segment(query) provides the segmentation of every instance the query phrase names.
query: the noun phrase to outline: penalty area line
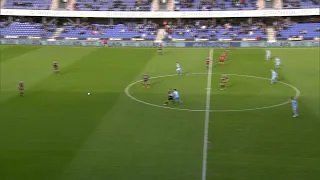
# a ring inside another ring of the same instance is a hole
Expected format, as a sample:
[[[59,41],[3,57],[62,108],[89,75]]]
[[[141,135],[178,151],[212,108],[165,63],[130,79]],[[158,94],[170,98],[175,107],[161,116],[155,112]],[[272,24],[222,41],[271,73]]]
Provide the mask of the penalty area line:
[[[210,111],[211,113],[210,106],[211,88],[212,70],[212,63],[209,64],[208,73],[207,82],[206,103],[205,114],[204,133],[203,146],[203,150],[202,169],[202,180],[206,180],[207,168],[207,160],[208,142],[208,137],[209,125]],[[213,54],[214,50],[212,47],[210,50],[209,57],[212,58],[213,58]]]

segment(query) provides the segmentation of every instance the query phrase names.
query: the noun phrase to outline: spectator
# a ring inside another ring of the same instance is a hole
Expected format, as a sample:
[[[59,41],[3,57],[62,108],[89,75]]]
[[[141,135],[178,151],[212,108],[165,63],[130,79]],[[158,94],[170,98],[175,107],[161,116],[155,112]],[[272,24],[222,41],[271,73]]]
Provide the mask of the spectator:
[[[308,34],[308,31],[307,30],[304,30],[300,31],[300,34]]]

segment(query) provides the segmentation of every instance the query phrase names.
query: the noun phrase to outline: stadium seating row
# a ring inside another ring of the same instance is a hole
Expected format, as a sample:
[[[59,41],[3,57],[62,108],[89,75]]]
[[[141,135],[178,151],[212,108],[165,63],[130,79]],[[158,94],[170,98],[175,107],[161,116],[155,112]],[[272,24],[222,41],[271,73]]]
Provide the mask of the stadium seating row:
[[[232,10],[253,10],[257,9],[257,0],[230,0],[176,0],[175,3],[176,4],[175,9],[177,11],[200,11],[198,10],[205,11],[211,11]]]
[[[112,1],[106,0],[77,0],[75,4],[74,5],[74,9],[79,10],[89,11],[91,10],[110,11],[120,11],[124,10],[133,11],[150,11],[151,7],[151,4],[152,0],[116,0]]]
[[[266,29],[256,26],[246,26],[248,27],[236,26],[225,27],[221,26],[215,27],[210,27],[202,26],[202,27],[180,28],[176,28],[171,32],[169,31],[168,35],[168,39],[196,39],[194,38],[203,39],[208,39],[212,40],[223,39],[231,39],[235,40],[250,39],[262,40],[267,38],[266,33]]]
[[[277,35],[277,39],[281,39],[296,38],[300,37],[307,40],[308,39],[312,40],[312,39],[320,37],[320,23],[305,23],[301,24],[293,24],[285,28],[280,28],[278,31]]]
[[[136,25],[126,25],[122,24],[114,25],[108,25],[94,24],[92,25],[70,25],[64,26],[62,31],[57,34],[57,37],[64,38],[120,38],[124,39],[137,38],[141,38],[153,40],[156,38],[157,31],[157,27],[153,25],[144,25],[140,24]],[[237,26],[229,26],[207,27],[203,26],[199,27],[193,26],[187,26],[185,27],[171,27],[167,29],[166,38],[171,39],[209,39],[213,40],[220,39],[229,39],[240,40],[244,38],[251,39],[263,40],[267,38],[265,27],[255,26],[249,26],[245,27]],[[39,24],[40,23],[16,22],[10,23],[4,22],[0,22],[0,32],[1,36],[10,36],[35,37],[52,38],[57,28],[54,24],[47,25]],[[293,24],[285,27],[278,28],[277,37],[279,39],[286,39],[292,37],[302,37],[305,39],[312,39],[319,36],[320,32],[320,23],[301,23],[297,24]]]
[[[252,10],[257,9],[257,0],[175,0],[175,10],[178,11],[207,11],[230,10]],[[79,10],[88,11],[92,10],[99,11],[151,11],[151,4],[153,0],[76,0],[73,6],[73,10]],[[11,9],[34,9],[43,10],[50,9],[51,4],[53,0],[7,0],[2,8]],[[283,8],[288,8],[292,9],[301,8],[320,8],[320,0],[283,0]]]

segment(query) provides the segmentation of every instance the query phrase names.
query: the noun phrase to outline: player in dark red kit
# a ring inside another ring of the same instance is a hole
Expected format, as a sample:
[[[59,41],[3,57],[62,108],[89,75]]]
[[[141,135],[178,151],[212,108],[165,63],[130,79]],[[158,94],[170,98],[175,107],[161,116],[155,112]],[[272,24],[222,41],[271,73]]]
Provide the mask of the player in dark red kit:
[[[163,49],[163,45],[161,43],[158,48],[158,52],[161,56],[162,55]]]
[[[228,50],[226,48],[222,54],[222,56],[226,57],[225,58],[226,61],[228,57]]]
[[[103,42],[104,46],[107,47],[108,47],[108,43],[107,39],[104,39]]]
[[[219,64],[222,65],[224,64],[226,57],[223,55],[221,55],[219,59]]]
[[[229,80],[228,75],[224,74],[222,74],[220,80],[221,80],[220,85],[220,90],[224,90],[224,88],[225,88],[228,81]]]
[[[144,73],[143,76],[143,84],[144,86],[142,87],[149,88],[150,88],[149,80],[149,76],[148,73]]]
[[[23,96],[24,94],[24,81],[20,81],[18,85],[19,93],[20,91],[20,96]]]
[[[217,62],[221,65],[225,65],[224,64],[227,58],[227,51],[225,50],[222,54],[219,59],[219,62]]]
[[[206,62],[206,66],[208,70],[211,62],[211,58],[209,57],[207,57]]]
[[[59,66],[58,61],[53,61],[53,69],[56,74],[59,74]]]

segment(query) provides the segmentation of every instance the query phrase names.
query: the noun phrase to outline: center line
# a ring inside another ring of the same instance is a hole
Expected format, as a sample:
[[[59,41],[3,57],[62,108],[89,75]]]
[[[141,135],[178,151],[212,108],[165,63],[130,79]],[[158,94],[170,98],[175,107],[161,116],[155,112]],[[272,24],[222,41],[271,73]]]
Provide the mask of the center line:
[[[207,160],[208,142],[208,133],[209,127],[210,109],[210,105],[211,87],[212,69],[212,62],[210,62],[208,70],[207,84],[206,103],[205,119],[204,132],[203,151],[202,171],[202,180],[206,180],[207,166]],[[209,55],[210,59],[213,59],[213,55],[214,49],[212,48],[211,47]]]

